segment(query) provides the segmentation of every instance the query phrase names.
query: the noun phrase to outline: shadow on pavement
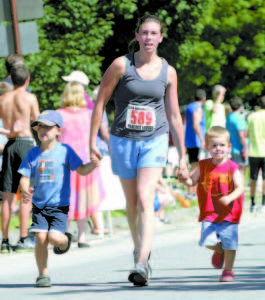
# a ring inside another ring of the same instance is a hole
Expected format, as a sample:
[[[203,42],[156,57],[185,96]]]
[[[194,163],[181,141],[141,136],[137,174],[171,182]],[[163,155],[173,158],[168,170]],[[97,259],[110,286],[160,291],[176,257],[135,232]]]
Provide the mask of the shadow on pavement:
[[[261,291],[265,290],[265,273],[264,271],[265,267],[254,267],[243,267],[235,268],[235,282],[231,283],[219,283],[219,275],[205,276],[195,276],[157,277],[152,278],[148,287],[135,287],[127,281],[121,282],[110,282],[66,283],[53,283],[53,287],[56,288],[60,287],[73,288],[72,290],[54,291],[52,288],[47,290],[45,288],[45,295],[69,295],[93,293],[102,293],[132,291],[137,292],[143,290],[152,292],[157,291],[169,292],[176,291],[227,291],[231,290],[244,291]],[[31,288],[35,286],[32,284],[0,284],[0,288]],[[191,268],[187,270],[208,270],[204,268]],[[78,289],[78,287],[82,287],[82,289]]]

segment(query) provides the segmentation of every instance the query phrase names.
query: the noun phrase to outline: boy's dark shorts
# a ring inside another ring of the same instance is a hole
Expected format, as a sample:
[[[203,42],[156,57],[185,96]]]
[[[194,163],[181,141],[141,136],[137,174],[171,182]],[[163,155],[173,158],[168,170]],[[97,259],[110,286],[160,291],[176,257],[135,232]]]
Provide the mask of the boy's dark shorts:
[[[66,230],[67,226],[69,207],[70,206],[66,206],[52,207],[48,206],[41,209],[37,207],[37,206],[33,204],[32,213],[32,223],[31,227],[29,231],[32,232],[41,232],[58,231],[64,234]]]
[[[249,157],[250,176],[250,179],[255,180],[257,180],[260,168],[262,171],[262,177],[264,181],[265,179],[265,157]]]
[[[199,152],[200,148],[196,147],[192,148],[187,148],[188,157],[189,161],[190,164],[194,163],[199,162]]]
[[[9,139],[3,150],[2,176],[0,187],[0,190],[4,192],[17,193],[18,187],[22,175],[17,172],[19,168],[22,161],[30,149],[31,150],[34,146],[34,142],[33,138],[27,137],[22,138],[13,138]]]

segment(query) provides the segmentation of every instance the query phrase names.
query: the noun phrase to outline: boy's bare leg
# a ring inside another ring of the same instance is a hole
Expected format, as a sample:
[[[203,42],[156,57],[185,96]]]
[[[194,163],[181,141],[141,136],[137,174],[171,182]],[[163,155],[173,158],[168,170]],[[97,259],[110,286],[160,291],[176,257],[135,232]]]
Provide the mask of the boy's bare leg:
[[[7,239],[8,237],[9,226],[10,222],[11,214],[11,210],[13,203],[14,202],[16,198],[16,194],[5,192],[3,193],[2,208],[2,239]]]
[[[48,275],[48,269],[47,265],[48,259],[48,236],[47,232],[37,232],[35,236],[36,241],[35,250],[35,256],[39,272],[39,275]]]
[[[67,236],[58,231],[59,232],[52,231],[54,232],[49,233],[48,236],[48,240],[52,245],[57,247],[61,250],[65,250],[67,248],[68,244],[68,240]]]
[[[236,251],[234,250],[230,250],[224,249],[225,266],[225,270],[232,271],[234,264],[236,253]]]
[[[25,203],[24,203],[21,198],[20,203],[20,214],[19,212],[20,220],[20,237],[24,238],[28,236],[28,225],[30,214],[32,204],[31,202]]]

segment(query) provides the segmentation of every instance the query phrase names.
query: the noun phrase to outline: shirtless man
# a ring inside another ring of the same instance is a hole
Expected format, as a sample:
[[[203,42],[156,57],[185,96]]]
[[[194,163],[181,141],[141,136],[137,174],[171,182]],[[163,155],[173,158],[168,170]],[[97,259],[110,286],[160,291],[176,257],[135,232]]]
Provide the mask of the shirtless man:
[[[25,66],[19,65],[11,69],[11,78],[14,85],[14,90],[0,97],[0,118],[2,118],[5,128],[9,130],[8,141],[3,152],[3,159],[2,170],[3,174],[2,187],[3,194],[2,209],[2,237],[1,252],[6,253],[10,252],[10,247],[8,239],[8,232],[11,214],[11,208],[16,198],[15,196],[17,192],[21,175],[17,171],[23,158],[34,145],[34,140],[30,128],[30,122],[36,120],[39,114],[39,107],[36,97],[32,94],[26,92],[26,88],[29,82],[29,73]],[[24,203],[21,199],[20,204],[20,239],[17,244],[16,251],[26,251],[33,248],[27,236],[28,223],[31,206],[31,203]]]

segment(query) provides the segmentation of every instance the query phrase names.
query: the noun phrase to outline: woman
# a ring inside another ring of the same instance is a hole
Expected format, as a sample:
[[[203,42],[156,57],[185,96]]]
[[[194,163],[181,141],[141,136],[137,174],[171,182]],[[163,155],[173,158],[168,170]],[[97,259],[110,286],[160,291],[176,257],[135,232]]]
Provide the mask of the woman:
[[[177,75],[175,69],[167,64],[165,60],[157,55],[157,48],[163,39],[163,26],[159,19],[152,15],[147,15],[139,19],[136,29],[135,38],[131,44],[139,43],[139,50],[115,59],[103,76],[99,93],[93,113],[91,130],[90,147],[91,154],[96,155],[101,159],[101,155],[96,145],[96,139],[104,107],[115,89],[115,98],[116,112],[110,135],[110,149],[113,172],[120,177],[126,198],[127,208],[127,216],[134,245],[134,255],[135,267],[130,273],[128,279],[136,285],[148,285],[151,269],[149,262],[154,230],[154,203],[155,189],[167,159],[169,126],[179,153],[179,162],[182,173],[187,170],[185,158],[185,151],[183,133],[183,127],[180,114],[177,95]]]
[[[87,104],[84,97],[84,88],[81,83],[73,82],[69,82],[66,86],[62,95],[62,108],[58,110],[64,120],[62,132],[59,138],[60,142],[65,143],[71,146],[85,163],[89,161],[89,137],[91,117],[91,111],[86,108]],[[101,199],[104,199],[104,191],[101,182],[98,178],[100,176],[99,171],[96,169],[93,173],[87,176],[81,176],[76,172],[71,172],[71,191],[70,204],[69,219],[76,220],[78,225],[78,248],[90,247],[85,241],[85,236],[87,224],[87,217],[96,211]]]

